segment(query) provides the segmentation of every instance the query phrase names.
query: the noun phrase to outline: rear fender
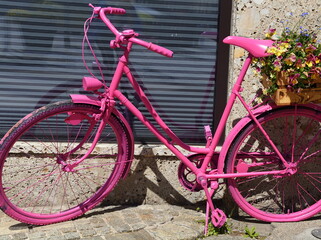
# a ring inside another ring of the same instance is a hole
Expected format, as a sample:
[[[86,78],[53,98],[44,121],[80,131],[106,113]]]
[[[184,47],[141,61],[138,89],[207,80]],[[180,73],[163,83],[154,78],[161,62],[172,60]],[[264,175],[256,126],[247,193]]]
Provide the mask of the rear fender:
[[[126,134],[130,145],[129,146],[128,158],[126,160],[125,170],[124,171],[121,178],[125,178],[129,172],[131,167],[132,162],[134,158],[134,137],[130,126],[128,122],[125,118],[118,110],[114,108],[112,114],[113,114],[120,119],[120,120],[123,124],[125,128]],[[75,94],[71,94],[70,96],[72,100],[73,103],[80,103],[101,106],[101,100],[95,97],[84,95]]]
[[[250,116],[248,114],[247,116],[241,119],[233,128],[230,132],[225,140],[220,153],[218,161],[218,173],[222,174],[223,172],[224,174],[224,164],[225,164],[228,151],[233,141],[238,134],[240,130],[244,127],[252,120]],[[253,112],[256,117],[260,116],[260,115],[272,110],[290,107],[288,106],[278,106],[274,104],[268,104],[260,107],[254,110]],[[314,104],[306,104],[302,105],[302,106],[320,111],[321,111],[321,106]]]

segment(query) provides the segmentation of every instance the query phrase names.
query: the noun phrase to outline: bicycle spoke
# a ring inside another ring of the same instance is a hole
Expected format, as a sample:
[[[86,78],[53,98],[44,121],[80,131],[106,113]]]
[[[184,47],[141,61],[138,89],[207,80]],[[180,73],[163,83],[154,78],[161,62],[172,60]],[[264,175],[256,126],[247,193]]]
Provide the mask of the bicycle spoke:
[[[46,180],[46,179],[54,174],[54,170],[53,172],[44,176],[39,180],[37,181],[33,184],[24,189],[20,192],[10,198],[11,202],[13,200],[22,194],[22,197],[24,193],[26,194],[31,192],[32,190],[36,189],[37,186]],[[21,200],[16,203],[18,204],[23,200]]]
[[[51,196],[56,196],[55,192],[54,191],[55,187],[51,188],[51,187],[49,184],[48,186],[44,185],[43,189],[40,192],[37,198],[36,199],[31,201],[34,205],[34,209],[33,207],[32,211],[35,211],[35,209],[38,205],[38,202],[41,200],[40,197],[44,196],[45,193],[48,192],[47,190],[49,190],[49,192],[47,199],[45,202],[45,203],[40,204],[44,206],[40,213],[44,213],[44,209],[46,205],[48,202],[49,198],[51,198]],[[55,181],[50,184],[53,186],[57,186],[57,184],[55,183],[59,182],[60,176],[59,174]],[[51,202],[54,202],[54,198],[53,201]]]
[[[51,205],[49,212],[45,211],[46,206],[49,206],[49,203],[52,196],[56,196],[55,192],[57,188],[57,185],[59,184],[54,184],[53,182],[52,186],[54,186],[50,189],[49,189],[50,187],[49,185],[48,188],[46,190],[48,189],[49,191],[48,196],[44,196],[45,198],[44,203],[42,204],[43,206],[41,210],[38,211],[43,214],[46,213],[51,213],[52,211],[52,206],[54,205]],[[57,183],[59,178],[59,176],[58,176],[55,181],[55,183]],[[51,202],[56,202],[53,200],[55,199],[51,200]],[[34,206],[37,207],[37,205]],[[34,212],[34,209],[33,210]]]
[[[249,124],[242,129],[231,146],[227,159],[229,159],[227,167],[228,172],[236,173],[240,164],[239,170],[249,173],[253,172],[267,172],[267,175],[244,177],[232,179],[228,179],[229,188],[232,195],[235,200],[241,207],[246,212],[259,219],[267,221],[283,221],[303,219],[316,213],[321,210],[321,161],[321,151],[320,147],[321,133],[321,118],[319,113],[314,110],[298,106],[274,110],[260,118],[259,121],[284,158],[287,163],[291,163],[291,168],[287,169],[279,159],[271,148],[267,140],[265,139],[255,123]],[[269,171],[277,171],[288,170],[278,174],[268,174]]]
[[[54,223],[63,219],[67,220],[80,215],[97,205],[113,188],[123,174],[125,166],[130,161],[127,155],[130,151],[128,130],[124,128],[124,124],[112,113],[109,119],[108,123],[100,136],[94,149],[86,159],[74,168],[70,167],[87,153],[97,132],[97,123],[91,116],[99,113],[99,108],[95,106],[79,104],[74,104],[70,102],[60,102],[43,108],[32,113],[32,117],[28,118],[18,124],[4,143],[5,153],[1,155],[8,157],[1,159],[2,179],[1,185],[4,199],[11,203],[4,211],[10,211],[10,215],[20,220],[26,219],[27,223],[40,224]],[[74,119],[66,120],[70,115],[75,115]],[[75,118],[77,122],[72,122]]]

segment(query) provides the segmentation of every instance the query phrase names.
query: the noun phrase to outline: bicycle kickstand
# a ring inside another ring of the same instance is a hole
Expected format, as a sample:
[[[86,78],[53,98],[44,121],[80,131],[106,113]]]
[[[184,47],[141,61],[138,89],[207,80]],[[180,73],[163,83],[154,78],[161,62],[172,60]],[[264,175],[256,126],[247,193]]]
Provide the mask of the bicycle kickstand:
[[[227,219],[225,214],[221,209],[217,208],[215,208],[212,199],[212,197],[218,187],[218,182],[216,181],[211,181],[210,188],[210,192],[208,189],[207,184],[206,182],[206,186],[203,186],[203,183],[202,185],[207,199],[206,212],[205,224],[204,231],[204,235],[207,235],[208,229],[209,220],[211,217],[211,221],[214,226],[219,228],[223,226],[225,224],[226,220]]]

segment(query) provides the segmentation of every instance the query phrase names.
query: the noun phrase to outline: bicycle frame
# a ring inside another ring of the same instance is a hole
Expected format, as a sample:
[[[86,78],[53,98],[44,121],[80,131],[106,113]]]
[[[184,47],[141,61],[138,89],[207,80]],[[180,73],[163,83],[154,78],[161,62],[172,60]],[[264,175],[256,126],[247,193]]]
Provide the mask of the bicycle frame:
[[[245,75],[249,67],[253,57],[249,55],[244,64],[240,74],[233,88],[227,104],[216,131],[209,145],[209,146],[203,148],[199,147],[194,147],[184,143],[167,125],[158,114],[150,102],[128,67],[129,55],[133,44],[129,42],[124,50],[124,54],[119,59],[115,72],[108,89],[106,92],[107,96],[107,101],[106,105],[110,108],[114,108],[114,99],[116,98],[136,116],[161,142],[169,149],[189,168],[198,176],[199,181],[204,180],[215,180],[219,178],[230,178],[271,174],[284,174],[290,166],[288,162],[284,158],[261,125],[257,120],[251,107],[245,102],[240,93],[242,90],[241,86]],[[237,98],[242,104],[249,114],[250,118],[255,122],[276,153],[283,163],[285,167],[283,170],[245,173],[238,173],[228,174],[223,171],[225,159],[219,157],[218,168],[218,173],[212,174],[207,174],[206,170],[214,154],[219,154],[219,152],[215,152],[220,138],[221,137],[232,108]],[[125,74],[132,86],[147,109],[153,118],[166,134],[170,137],[172,141],[168,141],[166,137],[125,97],[118,89],[119,84],[123,74]],[[192,153],[205,154],[205,158],[200,168],[196,167],[175,145],[177,145]],[[108,114],[103,118],[107,118],[112,109],[107,109]],[[103,128],[105,123],[100,127]]]
[[[232,89],[232,91],[218,125],[217,129],[213,136],[207,137],[207,142],[206,147],[193,147],[183,142],[167,125],[160,117],[135,79],[128,66],[130,52],[134,43],[145,47],[164,56],[171,57],[173,53],[169,50],[151,43],[148,43],[136,38],[137,34],[132,30],[126,30],[121,33],[114,27],[105,14],[111,11],[118,14],[124,14],[123,9],[115,9],[95,7],[92,6],[101,19],[112,32],[116,35],[116,39],[111,41],[111,47],[118,48],[125,50],[120,58],[113,76],[109,87],[106,87],[103,99],[101,99],[100,104],[104,114],[100,126],[100,130],[97,134],[96,139],[99,139],[99,134],[103,129],[115,105],[115,97],[126,107],[170,150],[190,169],[195,173],[198,182],[212,180],[216,180],[219,178],[230,178],[271,174],[284,174],[291,169],[291,164],[286,161],[267,133],[257,119],[255,110],[248,105],[240,94],[242,91],[242,83],[253,58],[253,55],[249,54],[244,63],[240,73]],[[215,152],[236,99],[239,100],[248,113],[248,117],[254,121],[277,155],[284,165],[284,169],[275,171],[252,172],[236,173],[230,174],[224,173],[225,156],[221,158],[221,153],[224,149],[220,152]],[[168,141],[166,137],[123,95],[118,89],[121,78],[125,74],[140,99],[156,122],[168,136],[173,141]],[[200,168],[196,167],[175,145],[177,145],[190,152],[196,154],[205,154],[205,157]],[[213,173],[207,173],[206,170],[213,158],[214,154],[219,155],[217,166],[217,172]],[[71,166],[75,166],[86,158],[87,154]],[[95,147],[95,140],[93,144],[92,149]]]
[[[321,167],[320,163],[321,107],[315,104],[280,106],[267,102],[254,106],[246,102],[242,95],[242,84],[253,58],[260,58],[268,56],[266,49],[273,45],[274,41],[231,36],[222,41],[242,48],[249,53],[233,87],[215,133],[212,135],[209,126],[205,126],[206,146],[197,147],[187,144],[171,130],[155,109],[131,70],[129,64],[129,58],[133,45],[136,44],[167,57],[172,57],[173,52],[165,48],[136,38],[138,34],[131,30],[118,31],[107,18],[105,14],[125,14],[125,9],[95,7],[91,5],[94,10],[92,15],[85,23],[84,43],[87,39],[88,46],[92,52],[102,76],[102,81],[96,78],[84,62],[92,77],[83,77],[83,89],[95,93],[96,97],[84,95],[71,95],[72,101],[59,102],[45,106],[27,115],[9,130],[1,142],[0,150],[1,170],[0,194],[1,208],[4,212],[18,220],[34,224],[46,224],[64,221],[77,217],[99,204],[114,188],[120,179],[127,176],[134,158],[134,138],[130,125],[122,114],[116,108],[116,102],[122,104],[148,128],[181,162],[178,167],[178,180],[183,187],[192,192],[204,191],[206,201],[205,234],[210,220],[215,227],[222,227],[227,218],[222,210],[214,206],[213,196],[221,183],[220,178],[227,179],[226,186],[235,202],[244,212],[257,219],[270,222],[301,221],[321,212]],[[109,43],[111,47],[121,49],[119,60],[108,87],[104,80],[103,72],[86,35],[92,20],[98,16],[117,37]],[[219,150],[218,143],[236,101],[248,112],[232,129]],[[149,120],[126,96],[119,87],[125,75],[135,92],[135,98],[139,98],[153,119]],[[185,156],[181,148],[188,151],[189,155]]]

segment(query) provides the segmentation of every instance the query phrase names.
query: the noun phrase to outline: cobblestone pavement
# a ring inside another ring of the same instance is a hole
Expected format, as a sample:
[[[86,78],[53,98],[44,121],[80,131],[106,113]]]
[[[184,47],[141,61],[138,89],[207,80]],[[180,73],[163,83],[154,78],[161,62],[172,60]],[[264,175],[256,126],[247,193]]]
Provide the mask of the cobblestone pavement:
[[[204,214],[187,208],[169,205],[142,205],[134,207],[114,206],[94,209],[78,219],[61,223],[44,226],[32,226],[18,222],[6,216],[4,213],[0,212],[0,240],[14,239],[17,240],[23,239],[40,240],[46,239],[55,240],[74,240],[78,239],[99,240],[183,240],[194,240],[203,238],[204,223],[199,221],[204,221]],[[237,220],[233,219],[228,219],[228,224],[233,231],[227,235],[212,236],[204,238],[206,240],[244,240],[244,230],[247,225],[250,228],[254,227],[256,232],[259,234],[259,239],[272,240],[317,240],[311,234],[311,230],[321,228],[321,217],[316,217],[311,220],[294,223],[264,223],[252,218],[246,218]]]
[[[203,234],[203,224],[197,221],[204,219],[204,215],[194,210],[189,210],[181,207],[166,205],[142,205],[134,207],[119,207],[115,206],[102,208],[96,208],[85,215],[75,220],[61,223],[44,226],[32,226],[18,222],[8,217],[2,212],[0,214],[0,240],[7,239],[30,239],[37,240],[44,239],[57,240],[66,239],[70,240],[77,239],[89,239],[96,240],[109,239],[118,240],[137,239],[141,240],[166,239],[196,239]]]

